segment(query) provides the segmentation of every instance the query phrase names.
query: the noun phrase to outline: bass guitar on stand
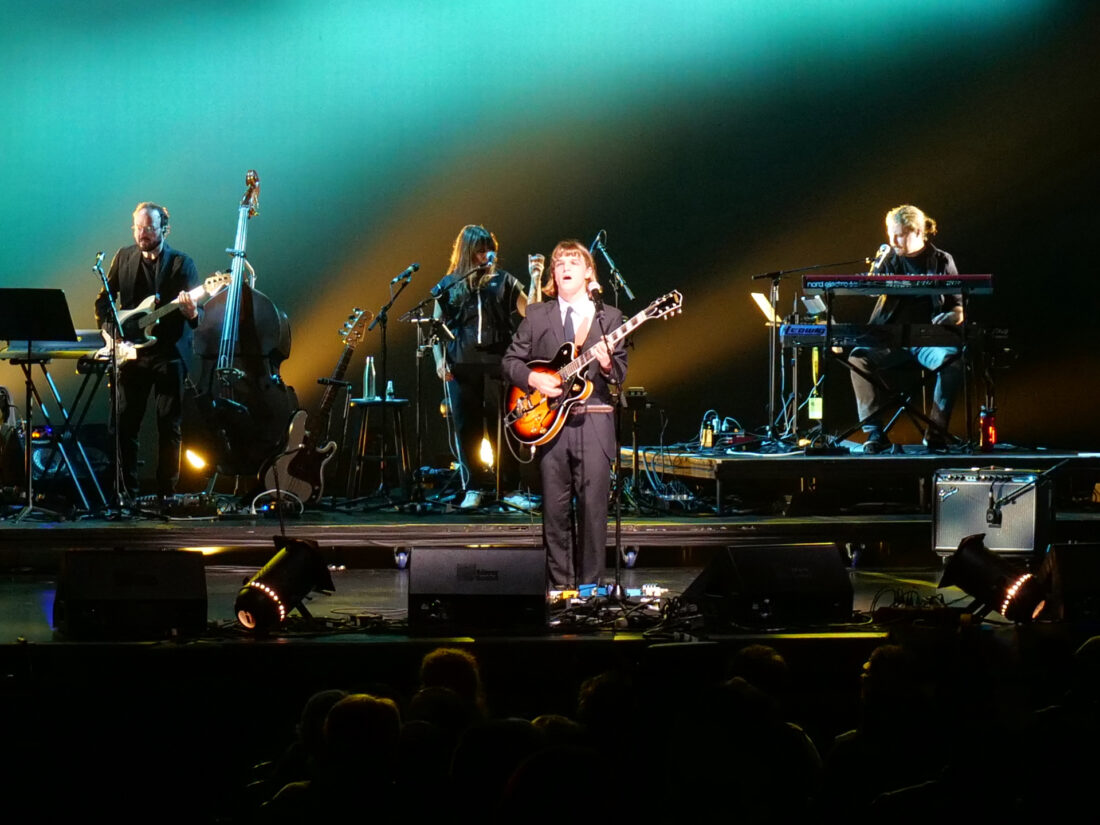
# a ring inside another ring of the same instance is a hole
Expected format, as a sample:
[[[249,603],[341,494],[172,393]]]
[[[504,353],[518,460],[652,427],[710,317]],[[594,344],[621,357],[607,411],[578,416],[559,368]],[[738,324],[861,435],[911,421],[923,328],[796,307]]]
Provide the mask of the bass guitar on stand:
[[[286,447],[265,466],[260,475],[265,490],[270,491],[277,489],[307,505],[315,503],[323,496],[324,468],[336,452],[337,444],[331,440],[321,447],[315,446],[317,437],[328,418],[339,388],[342,384],[354,350],[365,334],[366,326],[374,316],[370,311],[356,308],[339,332],[344,341],[344,348],[329,379],[316,416],[311,418],[304,409],[297,411],[291,419]]]
[[[578,356],[576,344],[567,341],[559,350],[557,355],[550,361],[530,361],[527,366],[535,371],[558,376],[563,391],[560,396],[549,398],[536,391],[529,393],[519,387],[512,387],[508,393],[505,423],[508,432],[519,444],[532,447],[547,444],[556,437],[564,425],[571,407],[589,397],[594,386],[581,374],[595,358],[592,348]],[[609,349],[625,338],[646,321],[664,317],[681,312],[683,295],[676,290],[661,297],[606,336],[606,342]]]

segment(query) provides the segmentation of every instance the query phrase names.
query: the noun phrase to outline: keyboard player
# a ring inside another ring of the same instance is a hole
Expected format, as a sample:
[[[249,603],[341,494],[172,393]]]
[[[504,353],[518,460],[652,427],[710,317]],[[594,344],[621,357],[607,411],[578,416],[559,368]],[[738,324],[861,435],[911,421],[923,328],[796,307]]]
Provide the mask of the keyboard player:
[[[884,418],[893,411],[889,409],[890,394],[863,376],[862,372],[890,383],[887,376],[900,365],[914,361],[937,375],[932,408],[927,413],[931,423],[925,435],[924,443],[931,452],[945,449],[952,406],[962,384],[962,364],[957,347],[917,347],[905,349],[853,349],[848,360],[854,368],[851,375],[859,415],[866,437],[863,453],[876,454],[891,451],[892,445],[883,427]],[[951,255],[933,245],[927,238],[936,233],[936,222],[915,205],[902,205],[890,210],[885,219],[888,244],[883,245],[872,269],[874,274],[957,275],[958,271]],[[960,324],[964,321],[962,295],[948,294],[927,296],[880,295],[868,324]]]

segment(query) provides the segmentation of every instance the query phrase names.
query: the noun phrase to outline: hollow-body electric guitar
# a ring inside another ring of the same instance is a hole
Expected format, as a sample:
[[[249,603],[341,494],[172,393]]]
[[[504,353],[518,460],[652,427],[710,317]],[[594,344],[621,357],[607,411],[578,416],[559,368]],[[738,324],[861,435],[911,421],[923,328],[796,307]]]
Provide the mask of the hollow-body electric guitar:
[[[323,495],[324,469],[337,450],[336,442],[331,440],[321,447],[314,446],[318,433],[328,417],[356,346],[360,342],[373,315],[370,311],[356,308],[338,334],[344,339],[344,348],[328,382],[316,416],[311,418],[303,409],[294,413],[289,427],[286,448],[278,453],[261,471],[260,476],[265,490],[278,489],[297,498],[305,505],[315,503]]]
[[[558,376],[563,393],[555,398],[548,398],[536,391],[529,392],[513,386],[508,395],[505,422],[509,434],[520,444],[528,446],[541,446],[553,440],[561,430],[573,405],[588,398],[593,390],[592,383],[583,377],[582,372],[596,358],[591,348],[578,356],[576,344],[567,341],[551,361],[528,361],[528,367],[535,371]],[[612,348],[646,321],[678,313],[682,306],[682,294],[677,290],[661,297],[606,336],[607,346]]]
[[[153,332],[162,318],[179,309],[179,301],[175,300],[155,309],[156,295],[150,295],[135,308],[117,312],[123,333],[119,342],[119,363],[124,363],[137,357],[141,349],[151,346],[157,340]],[[203,284],[189,291],[191,298],[198,305],[202,304],[230,282],[232,277],[230,273],[217,272],[204,280]],[[105,330],[101,330],[106,345],[94,355],[97,359],[108,357],[112,347],[112,336]]]

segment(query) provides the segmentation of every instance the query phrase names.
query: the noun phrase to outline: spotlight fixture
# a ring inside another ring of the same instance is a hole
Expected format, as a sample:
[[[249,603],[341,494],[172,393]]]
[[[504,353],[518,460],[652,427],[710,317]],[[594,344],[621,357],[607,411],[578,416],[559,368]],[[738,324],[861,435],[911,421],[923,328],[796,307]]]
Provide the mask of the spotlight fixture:
[[[322,557],[317,542],[313,540],[278,536],[273,539],[278,552],[240,589],[233,608],[241,625],[250,631],[264,633],[284,623],[290,611],[296,609],[306,618],[312,618],[302,602],[311,591],[331,593],[335,588],[326,563]]]
[[[947,561],[939,587],[956,586],[974,599],[971,609],[976,616],[983,617],[993,609],[1012,622],[1027,623],[1039,617],[1046,604],[1044,587],[1033,575],[990,551],[984,544],[985,533],[969,535],[962,540],[957,550]]]
[[[189,465],[196,470],[200,471],[205,469],[207,465],[207,462],[203,456],[195,450],[189,448],[184,451],[185,458]]]

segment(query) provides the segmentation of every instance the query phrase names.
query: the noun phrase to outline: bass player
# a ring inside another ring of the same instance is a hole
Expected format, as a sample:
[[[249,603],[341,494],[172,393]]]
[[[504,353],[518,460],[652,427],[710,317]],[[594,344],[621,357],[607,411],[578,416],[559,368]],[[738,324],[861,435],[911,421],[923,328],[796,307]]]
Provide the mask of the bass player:
[[[118,379],[119,402],[114,421],[119,429],[122,475],[126,489],[132,497],[139,494],[137,468],[138,438],[150,391],[155,394],[158,439],[157,494],[164,497],[173,494],[179,477],[183,383],[191,355],[191,334],[198,321],[198,309],[188,291],[198,284],[197,268],[190,257],[168,246],[164,239],[169,231],[169,212],[162,205],[142,201],[133,212],[132,230],[135,244],[118,250],[107,273],[111,293],[101,289],[95,304],[97,324],[103,329],[114,325],[110,304],[117,294],[120,310],[133,309],[150,295],[158,295],[157,306],[178,299],[180,313],[166,316],[158,326],[156,344],[138,351],[137,357],[121,366]]]

